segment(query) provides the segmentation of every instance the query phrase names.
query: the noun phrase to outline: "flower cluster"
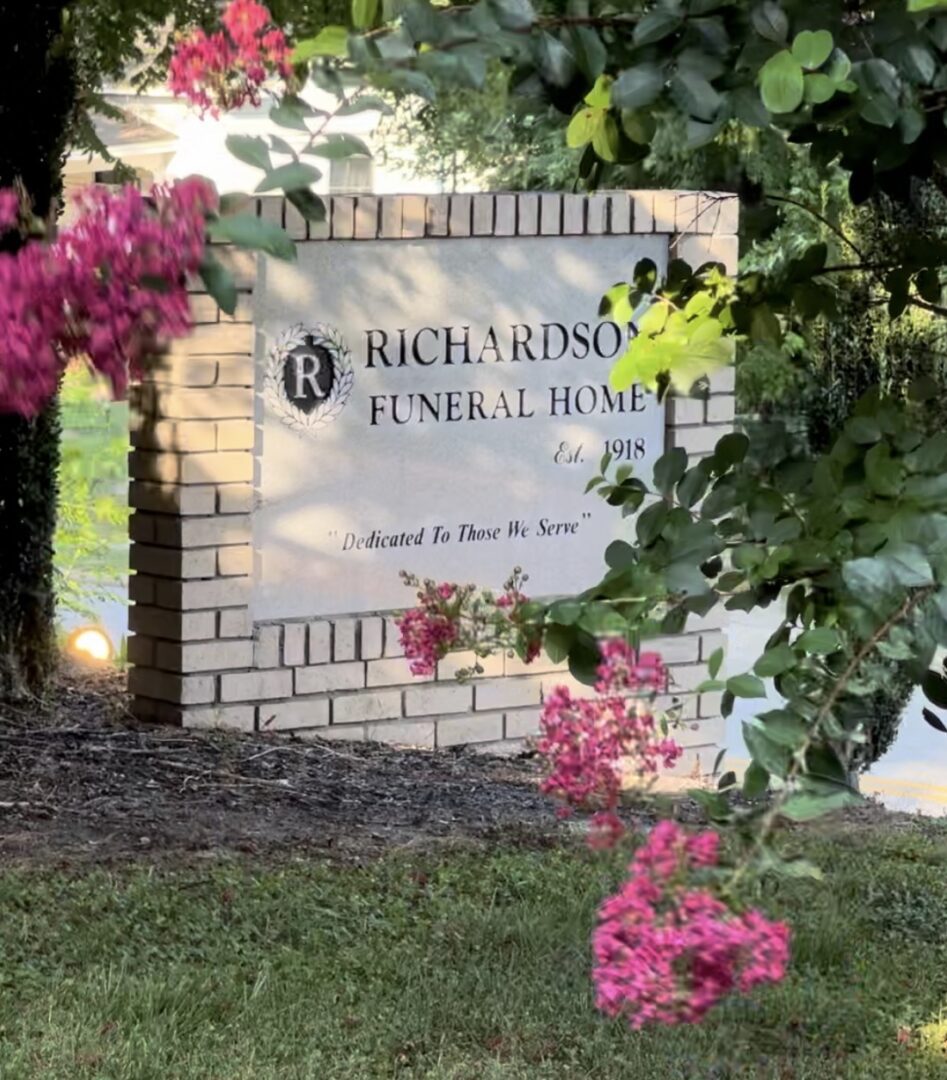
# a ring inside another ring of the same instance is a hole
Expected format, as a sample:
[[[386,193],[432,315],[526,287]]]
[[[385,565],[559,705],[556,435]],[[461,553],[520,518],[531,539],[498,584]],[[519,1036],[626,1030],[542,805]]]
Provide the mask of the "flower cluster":
[[[453,650],[470,650],[480,657],[498,649],[516,651],[527,664],[539,654],[541,642],[540,629],[529,621],[529,601],[520,588],[527,578],[517,568],[504,586],[504,591],[499,596],[471,585],[439,584],[430,579],[422,581],[407,573],[401,575],[406,584],[417,589],[418,605],[397,619],[402,647],[414,675],[425,676],[434,673],[437,662]],[[481,669],[475,664],[473,673]]]
[[[16,190],[10,188],[0,189],[0,232],[7,232],[16,227],[19,221],[20,213],[20,196]]]
[[[191,30],[178,42],[169,65],[168,85],[176,96],[182,96],[200,108],[202,115],[209,111],[215,116],[222,110],[236,109],[248,101],[255,105],[260,101],[260,88],[268,77],[277,74],[288,80],[291,76],[290,50],[283,31],[273,26],[269,9],[255,0],[231,0],[221,16],[222,28],[210,34],[198,28]]]
[[[205,215],[217,207],[217,194],[208,182],[195,178],[154,190],[150,200],[130,186],[115,194],[96,187],[79,195],[79,218],[50,244],[28,241],[15,254],[0,254],[0,411],[35,416],[55,391],[62,367],[73,358],[83,359],[109,379],[116,396],[124,392],[129,372],[137,372],[146,358],[159,352],[171,339],[185,335],[191,329],[185,276],[196,272],[204,253]],[[0,211],[13,204],[7,192],[0,190]]]
[[[600,644],[601,659],[595,698],[574,698],[567,687],[557,686],[545,699],[541,720],[541,737],[537,748],[551,769],[542,784],[542,790],[562,798],[569,807],[597,810],[592,820],[591,842],[596,846],[614,846],[624,829],[615,812],[625,778],[631,770],[641,777],[655,774],[660,766],[671,767],[683,752],[677,742],[660,734],[652,706],[653,695],[667,687],[667,671],[657,654],[638,653],[618,638]]]
[[[418,593],[419,606],[407,612],[396,621],[399,628],[401,645],[413,675],[424,676],[434,673],[437,661],[453,647],[459,635],[458,615],[463,599],[462,591],[457,586],[446,583],[436,586],[429,582]]]
[[[727,994],[746,993],[759,984],[778,982],[784,977],[789,959],[789,927],[769,919],[755,909],[738,915],[706,888],[689,888],[688,880],[696,871],[717,865],[719,837],[712,830],[690,837],[672,821],[658,823],[629,866],[629,877],[619,892],[602,903],[592,941],[595,964],[593,973],[597,1007],[610,1016],[625,1016],[633,1029],[650,1024],[696,1023]]]

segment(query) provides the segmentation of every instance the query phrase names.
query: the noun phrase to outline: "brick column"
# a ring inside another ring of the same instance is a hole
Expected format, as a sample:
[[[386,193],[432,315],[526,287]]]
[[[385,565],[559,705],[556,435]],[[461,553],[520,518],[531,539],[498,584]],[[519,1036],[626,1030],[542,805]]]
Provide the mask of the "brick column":
[[[255,256],[222,247],[216,252],[234,274],[240,293],[234,315],[222,314],[214,300],[195,283],[190,302],[195,325],[192,334],[158,362],[131,392],[132,449],[129,460],[131,520],[130,639],[130,686],[136,714],[143,719],[253,729],[255,716],[252,706],[223,706],[219,695],[220,672],[250,667],[253,656],[253,630],[247,605],[252,568],[251,513],[253,508],[254,378],[251,296],[256,274]]]

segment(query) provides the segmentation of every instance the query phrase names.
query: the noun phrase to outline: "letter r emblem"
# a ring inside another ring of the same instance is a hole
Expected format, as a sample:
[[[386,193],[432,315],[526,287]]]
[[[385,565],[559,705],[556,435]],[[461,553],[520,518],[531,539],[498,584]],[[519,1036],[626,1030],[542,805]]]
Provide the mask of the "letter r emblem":
[[[295,387],[294,398],[299,399],[306,396],[307,387],[312,396],[318,399],[325,398],[325,392],[319,385],[318,378],[322,369],[322,357],[316,352],[304,352],[297,350],[291,355],[294,363]]]

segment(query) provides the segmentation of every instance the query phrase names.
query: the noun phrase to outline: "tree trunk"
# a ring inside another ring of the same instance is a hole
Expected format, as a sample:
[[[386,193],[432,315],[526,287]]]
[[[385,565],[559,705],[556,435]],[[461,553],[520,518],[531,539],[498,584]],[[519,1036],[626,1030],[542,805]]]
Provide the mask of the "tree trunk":
[[[55,664],[53,555],[60,428],[57,402],[52,402],[42,415],[31,422],[12,415],[0,415],[0,697],[41,692]],[[0,187],[21,181],[32,200],[35,213],[42,218],[54,216],[62,185],[62,172],[71,120],[76,104],[76,81],[70,46],[61,29],[66,0],[44,0],[0,2],[0,24],[5,44],[0,47]],[[15,239],[3,245],[9,251]]]

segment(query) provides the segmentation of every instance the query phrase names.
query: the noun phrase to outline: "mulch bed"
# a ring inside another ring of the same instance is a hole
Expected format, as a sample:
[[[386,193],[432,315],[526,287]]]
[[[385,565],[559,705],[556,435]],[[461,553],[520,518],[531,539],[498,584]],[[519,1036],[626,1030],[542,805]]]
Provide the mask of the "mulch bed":
[[[0,704],[0,862],[105,861],[239,851],[262,855],[299,850],[355,859],[395,847],[467,838],[548,841],[564,827],[557,822],[551,800],[538,791],[539,770],[532,757],[494,758],[464,750],[422,751],[367,744],[301,740],[274,735],[216,733],[138,725],[128,714],[123,675],[89,673],[65,670],[45,702],[14,706]]]

